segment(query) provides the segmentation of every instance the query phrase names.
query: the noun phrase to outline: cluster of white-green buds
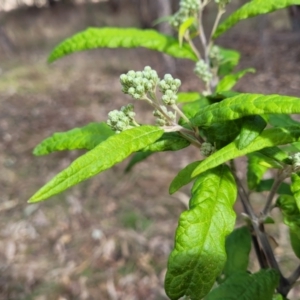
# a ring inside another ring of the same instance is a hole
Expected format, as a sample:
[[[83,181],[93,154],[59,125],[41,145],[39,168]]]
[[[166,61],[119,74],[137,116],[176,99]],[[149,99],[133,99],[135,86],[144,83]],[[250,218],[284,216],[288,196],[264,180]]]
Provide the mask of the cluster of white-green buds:
[[[213,78],[213,74],[212,74],[208,65],[204,60],[199,60],[196,64],[195,68],[194,69],[195,74],[199,77],[206,83],[211,82],[209,81]]]
[[[134,107],[133,104],[129,104],[125,106],[124,106],[119,110],[114,110],[108,113],[108,118],[107,123],[111,128],[111,129],[117,133],[119,133],[125,130],[138,126],[134,118],[135,116],[135,112],[133,111]]]
[[[206,156],[206,157],[210,155],[215,151],[215,148],[211,143],[205,142],[203,143],[202,144],[200,149],[200,153],[204,156]]]
[[[291,156],[292,160],[293,169],[296,173],[296,171],[298,172],[300,168],[300,152],[296,153]]]
[[[179,28],[181,24],[185,22],[188,18],[193,16],[199,11],[200,7],[200,1],[198,0],[180,0],[178,12],[174,14],[169,22],[171,23],[169,24],[175,28]]]
[[[172,105],[176,103],[177,99],[177,94],[176,96],[179,86],[180,88],[181,82],[179,79],[175,79],[169,74],[165,74],[164,79],[160,80],[158,84],[160,92],[164,95],[162,97],[162,102],[166,105]]]
[[[218,46],[214,45],[211,49],[209,53],[210,62],[212,67],[216,67],[220,66],[221,63],[223,59],[223,57],[221,53],[220,48]]]
[[[215,4],[216,2],[220,7],[224,8],[225,6],[231,2],[231,0],[215,0]]]
[[[153,111],[153,114],[156,118],[156,124],[159,126],[171,125],[170,122],[175,121],[176,117],[176,116],[173,112],[166,110],[168,109],[164,106],[160,106],[161,111],[157,109]]]
[[[154,91],[154,90],[159,79],[156,71],[151,69],[151,67],[147,66],[146,66],[143,71],[138,71],[136,72],[132,70],[130,71],[126,74],[122,74],[120,77],[120,81],[122,85],[122,90],[125,94],[129,94],[131,96],[135,99],[141,99],[150,91]]]

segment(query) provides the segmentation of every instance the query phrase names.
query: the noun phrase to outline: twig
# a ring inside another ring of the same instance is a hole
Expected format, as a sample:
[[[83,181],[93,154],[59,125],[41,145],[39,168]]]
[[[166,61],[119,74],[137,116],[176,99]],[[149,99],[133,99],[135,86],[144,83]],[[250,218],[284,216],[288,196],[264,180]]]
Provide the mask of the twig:
[[[225,9],[219,7],[218,13],[215,20],[210,36],[208,46],[208,54],[212,46],[213,42],[213,36],[216,30],[222,16],[225,12]]]
[[[262,217],[266,217],[268,214],[272,206],[272,202],[275,195],[279,187],[283,181],[284,179],[288,177],[290,173],[290,169],[283,169],[285,170],[280,170],[275,178],[274,182],[269,193],[265,206],[261,214]]]
[[[300,276],[300,265],[299,265],[288,279],[289,283],[291,286],[294,285],[294,284]]]

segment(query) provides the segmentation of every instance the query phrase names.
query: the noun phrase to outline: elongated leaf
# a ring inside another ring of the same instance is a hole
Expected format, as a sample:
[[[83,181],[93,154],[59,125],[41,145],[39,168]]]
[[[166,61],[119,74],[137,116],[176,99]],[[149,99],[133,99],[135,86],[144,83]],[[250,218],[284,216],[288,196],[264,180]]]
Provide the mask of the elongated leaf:
[[[158,139],[163,134],[163,130],[157,127],[151,126],[141,126],[139,127],[133,128],[112,136],[93,149],[77,159],[67,168],[58,174],[30,198],[29,202],[32,203],[41,201],[61,192],[72,186],[93,176],[109,168],[128,157],[132,153],[144,148]]]
[[[233,141],[235,139],[236,139],[241,129],[241,120],[230,120],[232,121],[218,122],[214,123],[209,126],[202,129],[203,133],[207,137],[207,141],[216,146],[217,149],[221,148]]]
[[[200,110],[209,105],[210,105],[210,101],[205,97],[200,98],[200,99],[193,102],[187,103],[182,106],[182,110],[184,113],[189,119],[195,116]]]
[[[242,70],[236,73],[227,75],[223,78],[220,81],[216,88],[216,92],[228,91],[232,89],[238,81],[241,78],[246,74],[250,72],[253,73],[255,73],[255,69],[251,68],[247,68],[249,69]]]
[[[139,152],[135,153],[129,162],[125,169],[125,172],[129,172],[136,164],[148,158],[148,157],[154,153],[155,152],[150,151],[146,151],[144,152]]]
[[[223,270],[223,274],[228,277],[234,273],[240,271],[247,271],[249,260],[249,256],[251,249],[251,235],[249,229],[246,227],[236,228],[226,239],[226,245],[227,260],[225,266]]]
[[[236,146],[236,140],[211,155],[204,160],[199,162],[195,162],[187,166],[174,178],[172,182],[169,190],[171,194],[177,191],[178,189],[192,181],[197,175],[211,168],[213,168],[228,161],[237,157],[245,155],[262,149],[267,150],[264,148],[270,147],[274,148],[273,145],[277,145],[291,143],[300,140],[300,127],[291,126],[286,128],[273,128],[266,130],[259,136],[248,146],[240,151]],[[184,176],[184,181],[180,179]]]
[[[219,76],[223,76],[227,75],[232,72],[232,71],[236,65],[238,65],[240,57],[240,53],[234,50],[220,47],[219,48],[222,59],[218,70],[218,74]]]
[[[269,167],[264,165],[259,164],[263,161],[261,157],[257,155],[257,152],[254,153],[248,154],[247,177],[248,188],[251,190],[255,190],[256,186],[257,187],[266,171],[267,171]]]
[[[290,115],[280,114],[269,114],[268,116],[267,114],[268,120],[268,121],[272,126],[277,127],[281,127],[295,125],[300,125],[300,123],[291,118],[291,116]]]
[[[272,113],[285,114],[300,113],[299,98],[286,96],[276,95],[247,94],[240,94],[234,97],[225,99],[221,102],[213,104],[199,112],[191,121],[196,126],[207,126],[212,123],[236,119],[250,115],[258,115]]]
[[[169,188],[169,193],[172,194],[176,192],[178,190],[183,186],[187,184],[193,180],[193,179],[191,176],[191,175],[195,169],[200,163],[202,161],[196,161],[188,165],[180,171],[179,172],[173,180]]]
[[[193,102],[194,101],[198,100],[203,97],[202,95],[197,92],[182,92],[177,94],[177,103]]]
[[[285,224],[289,227],[290,231],[289,231],[291,243],[292,248],[297,257],[300,258],[300,213],[299,208],[294,197],[292,196],[286,195],[282,195],[277,199],[276,204],[276,206],[279,207],[283,215],[283,220]]]
[[[248,146],[263,130],[265,128],[267,124],[265,120],[260,116],[256,115],[252,116],[248,116],[244,118],[243,117],[243,121],[241,131],[237,141],[237,146],[240,150]]]
[[[299,152],[300,150],[300,142],[294,142],[296,143],[292,143],[288,145],[286,145],[281,147],[282,150],[287,151],[293,153]]]
[[[178,33],[178,38],[180,46],[182,46],[184,36],[187,30],[194,24],[195,20],[195,18],[193,17],[191,17],[187,19],[180,25]]]
[[[271,147],[265,148],[259,151],[259,153],[265,156],[270,159],[274,160],[281,164],[292,164],[292,161],[288,154],[281,149],[281,148],[274,146],[275,147]],[[290,127],[289,125],[288,127]]]
[[[258,192],[266,191],[270,191],[273,185],[274,181],[274,179],[267,179],[265,180],[261,180],[259,184],[257,186],[255,190]],[[290,195],[292,195],[291,188],[290,190],[290,185],[284,182],[283,181],[277,190],[277,194],[281,195],[285,194]]]
[[[266,14],[292,5],[300,5],[300,0],[253,0],[245,4],[228,17],[228,18],[219,25],[213,37],[216,38],[225,32],[232,27],[237,23],[242,20],[254,17],[262,14]]]
[[[254,152],[267,147],[271,147],[276,145],[285,144],[297,141],[300,139],[300,127],[291,126],[286,128],[273,128],[266,130],[259,136],[248,146],[241,150],[238,149],[235,142],[233,142],[208,157],[197,166],[194,170],[191,176],[193,178],[203,172],[211,168],[213,168],[223,163],[232,159],[249,153]]]
[[[50,137],[44,140],[34,148],[33,155],[45,155],[57,151],[67,150],[82,149],[90,150],[114,134],[114,133],[106,123],[91,123],[81,128],[75,128],[69,131],[65,132],[55,133]]]
[[[272,300],[274,292],[276,288],[279,283],[279,273],[275,270],[269,269],[265,270],[263,269],[256,273],[251,274],[244,272],[238,272],[234,274],[229,278],[225,282],[215,289],[211,291],[207,297],[205,297],[205,300],[251,300]]]
[[[183,43],[181,47],[176,39],[170,36],[164,35],[154,30],[146,30],[131,28],[89,28],[84,31],[80,32],[65,40],[54,49],[50,55],[48,61],[53,62],[59,58],[75,52],[91,49],[100,48],[134,48],[143,47],[151,50],[155,50],[179,58],[185,58],[197,61],[197,58],[188,44]]]
[[[227,166],[221,166],[217,168],[204,173],[199,176],[195,182],[192,191],[192,197],[190,201],[189,209],[181,214],[176,232],[175,243],[174,249],[170,255],[168,263],[168,269],[165,281],[165,287],[167,294],[172,300],[178,299],[184,295],[189,296],[191,300],[201,299],[208,293],[222,269],[226,261],[225,242],[225,237],[233,230],[235,221],[235,214],[232,207],[236,199],[236,185],[234,179]]]
[[[184,148],[190,145],[190,142],[188,141],[179,134],[176,132],[172,132],[168,133],[164,133],[158,140],[141,150],[144,151],[159,152],[166,151],[176,151]]]
[[[176,132],[173,132],[169,133],[164,133],[161,138],[160,138],[152,144],[148,146],[141,150],[142,152],[135,153],[134,155],[128,164],[125,170],[125,172],[127,172],[131,170],[134,165],[144,160],[150,156],[152,154],[156,152],[167,151],[176,151],[184,148],[190,145],[190,144],[191,143],[181,136]]]
[[[297,205],[299,210],[300,210],[300,178],[298,174],[294,173],[291,176],[291,190],[293,194]]]

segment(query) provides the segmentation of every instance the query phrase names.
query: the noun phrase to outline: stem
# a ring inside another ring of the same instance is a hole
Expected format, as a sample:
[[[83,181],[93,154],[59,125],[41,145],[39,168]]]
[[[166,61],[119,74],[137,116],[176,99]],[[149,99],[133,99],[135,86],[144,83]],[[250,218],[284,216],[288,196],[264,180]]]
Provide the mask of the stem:
[[[194,44],[191,38],[190,37],[189,32],[186,36],[185,34],[185,38],[186,40],[189,44],[191,48],[197,57],[198,60],[202,59],[201,58],[201,56],[198,50]]]
[[[285,169],[283,170],[278,172],[270,191],[269,195],[268,195],[266,203],[264,208],[261,214],[262,217],[266,217],[270,211],[272,206],[272,202],[275,195],[279,187],[283,180],[289,176],[290,169]]]
[[[193,128],[193,127],[190,121],[186,116],[179,108],[176,104],[172,104],[174,105],[171,105],[172,109],[178,113],[189,125]]]
[[[202,21],[203,17],[203,13],[204,7],[208,4],[208,0],[204,0],[204,1],[201,6],[199,12],[199,18],[198,16],[199,22],[199,36],[203,49],[206,63],[209,63],[208,58],[207,45],[207,41],[203,27],[203,23]]]
[[[250,217],[252,222],[255,220],[257,220],[257,217],[254,212],[250,202],[247,194],[240,180],[236,174],[236,168],[233,160],[231,160],[230,163],[231,168],[235,179],[237,183],[238,189],[238,193],[245,211],[248,216]]]
[[[208,45],[208,54],[213,44],[213,36],[216,30],[222,16],[225,12],[225,9],[220,7],[219,5],[218,15],[217,13],[217,15],[211,32]]]
[[[299,265],[296,269],[288,279],[289,283],[291,286],[294,285],[294,284],[300,276],[300,267]]]

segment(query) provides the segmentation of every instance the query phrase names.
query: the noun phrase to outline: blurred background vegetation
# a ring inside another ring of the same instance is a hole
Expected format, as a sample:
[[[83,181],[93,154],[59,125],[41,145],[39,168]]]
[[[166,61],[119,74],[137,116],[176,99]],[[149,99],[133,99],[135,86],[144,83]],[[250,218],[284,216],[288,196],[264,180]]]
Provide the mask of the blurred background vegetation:
[[[168,196],[168,185],[178,171],[198,156],[196,149],[185,149],[176,153],[159,153],[137,166],[128,174],[123,174],[128,161],[41,204],[27,205],[26,200],[50,178],[68,165],[83,152],[79,151],[55,153],[45,157],[33,157],[32,149],[43,139],[55,132],[64,131],[96,121],[105,121],[108,112],[130,102],[130,98],[121,93],[119,75],[131,69],[141,69],[148,65],[157,70],[160,76],[170,71],[183,82],[181,91],[201,91],[202,86],[192,73],[193,66],[191,62],[166,59],[163,55],[142,49],[128,50],[95,50],[71,55],[51,65],[46,62],[48,53],[58,42],[76,32],[90,26],[152,27],[152,20],[160,17],[162,12],[175,11],[178,1],[161,8],[158,0],[81,1],[61,0],[37,0],[30,2],[19,0],[0,0],[0,299],[32,299],[37,300],[60,299],[110,299],[114,300],[167,299],[164,293],[163,284],[168,255],[173,245],[174,232],[180,212],[185,209],[189,195],[188,187],[172,196]],[[240,68],[256,67],[257,75],[248,75],[236,86],[240,92],[275,93],[300,96],[300,32],[298,28],[298,7],[240,23],[218,40],[218,44],[241,51],[242,55]],[[286,227],[280,224],[269,228],[280,245],[275,251],[287,274],[294,265],[296,260],[286,240]],[[153,122],[150,109],[142,103],[136,103],[137,117],[141,122]],[[210,27],[216,12],[211,4],[204,14],[205,22]],[[241,0],[232,2],[229,12],[246,2]],[[289,299],[300,299],[296,288]],[[254,194],[253,201],[259,205],[260,198]],[[170,28],[161,26],[160,30],[171,33]],[[254,259],[251,269],[258,268]],[[245,166],[241,160],[240,165],[242,171]],[[241,209],[237,203],[237,212]]]

